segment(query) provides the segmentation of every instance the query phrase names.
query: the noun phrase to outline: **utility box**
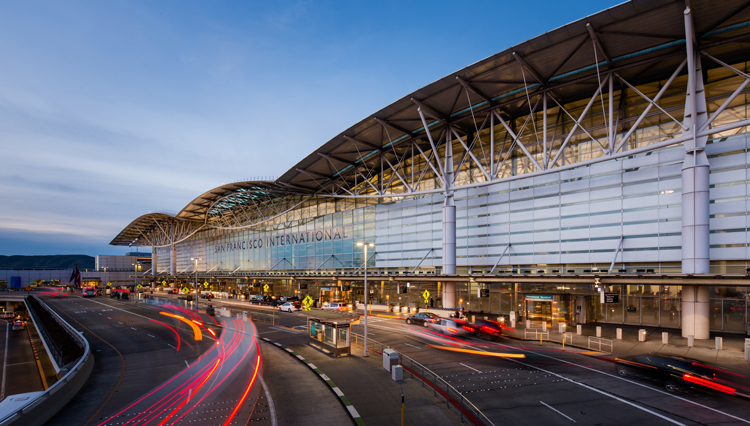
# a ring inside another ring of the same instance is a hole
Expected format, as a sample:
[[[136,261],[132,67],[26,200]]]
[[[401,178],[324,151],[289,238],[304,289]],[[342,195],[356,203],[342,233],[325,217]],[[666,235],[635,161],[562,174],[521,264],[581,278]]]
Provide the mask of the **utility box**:
[[[388,349],[383,350],[382,357],[383,355],[383,367],[387,372],[392,372],[392,366],[398,366],[399,362],[398,352],[390,348],[386,348]]]
[[[392,376],[392,380],[397,381],[402,381],[403,379],[403,367],[400,365],[394,365],[392,368],[391,374]]]

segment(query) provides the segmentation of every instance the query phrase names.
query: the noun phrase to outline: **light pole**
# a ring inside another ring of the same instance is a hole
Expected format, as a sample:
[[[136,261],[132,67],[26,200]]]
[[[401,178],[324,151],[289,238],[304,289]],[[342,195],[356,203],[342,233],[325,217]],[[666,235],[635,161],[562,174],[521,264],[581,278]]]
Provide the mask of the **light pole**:
[[[198,304],[198,261],[203,259],[199,258],[192,258],[190,259],[195,261],[195,294],[196,308]]]
[[[364,247],[364,294],[364,302],[365,306],[364,317],[364,357],[368,356],[367,348],[367,344],[368,334],[367,326],[368,306],[367,308],[368,300],[367,277],[367,263],[368,259],[367,252],[367,248],[376,246],[372,243],[363,243],[361,242],[356,244],[359,246]]]
[[[134,299],[134,303],[137,304],[138,293],[137,288],[138,283],[137,280],[137,273],[140,266],[140,263],[136,262],[131,265],[134,266],[134,285],[133,289]]]

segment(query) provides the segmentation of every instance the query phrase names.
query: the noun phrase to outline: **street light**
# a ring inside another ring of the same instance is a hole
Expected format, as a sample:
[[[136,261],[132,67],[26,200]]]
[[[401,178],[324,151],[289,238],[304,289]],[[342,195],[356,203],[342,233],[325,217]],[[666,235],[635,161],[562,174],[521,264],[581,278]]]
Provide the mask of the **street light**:
[[[137,287],[138,283],[137,282],[137,273],[140,266],[140,263],[136,262],[131,265],[134,266],[134,289],[133,287],[134,295],[134,303],[137,304],[137,300],[138,296]]]
[[[201,258],[192,258],[190,259],[195,261],[195,289],[196,307],[198,303],[198,261],[203,259]]]
[[[367,248],[376,246],[372,243],[363,243],[362,242],[355,244],[358,246],[364,247],[364,256],[365,260],[364,267],[364,302],[365,306],[364,319],[364,357],[368,357],[367,346],[367,337],[368,339],[367,322],[368,310],[367,305],[368,301],[367,276],[367,263],[368,259],[367,252]]]

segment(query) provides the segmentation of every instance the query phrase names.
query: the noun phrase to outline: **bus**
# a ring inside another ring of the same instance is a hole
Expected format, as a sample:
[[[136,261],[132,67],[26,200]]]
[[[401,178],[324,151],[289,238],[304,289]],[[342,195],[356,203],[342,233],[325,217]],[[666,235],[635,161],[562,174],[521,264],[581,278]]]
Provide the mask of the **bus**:
[[[82,290],[82,297],[95,297],[96,293],[96,289],[93,287],[83,287]]]

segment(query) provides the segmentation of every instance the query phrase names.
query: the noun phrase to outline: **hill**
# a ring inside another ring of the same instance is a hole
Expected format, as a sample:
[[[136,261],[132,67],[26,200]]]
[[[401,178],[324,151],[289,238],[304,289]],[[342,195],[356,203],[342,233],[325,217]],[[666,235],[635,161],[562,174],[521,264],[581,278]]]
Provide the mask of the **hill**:
[[[23,256],[19,255],[7,256],[0,255],[0,269],[74,269],[77,263],[80,270],[88,269],[92,271],[95,267],[95,258],[87,255],[51,255],[29,256]]]

